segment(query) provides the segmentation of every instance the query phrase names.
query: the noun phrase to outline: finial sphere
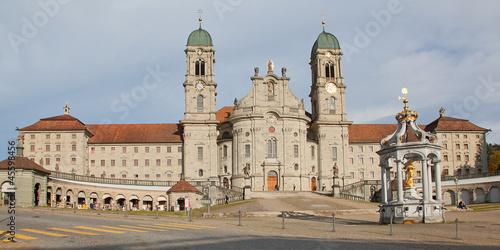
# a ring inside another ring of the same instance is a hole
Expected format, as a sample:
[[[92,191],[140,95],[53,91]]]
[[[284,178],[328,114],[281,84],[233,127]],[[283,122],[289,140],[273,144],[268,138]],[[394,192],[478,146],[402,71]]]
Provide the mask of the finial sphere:
[[[402,90],[402,94],[406,95],[408,92],[407,88],[403,88]]]

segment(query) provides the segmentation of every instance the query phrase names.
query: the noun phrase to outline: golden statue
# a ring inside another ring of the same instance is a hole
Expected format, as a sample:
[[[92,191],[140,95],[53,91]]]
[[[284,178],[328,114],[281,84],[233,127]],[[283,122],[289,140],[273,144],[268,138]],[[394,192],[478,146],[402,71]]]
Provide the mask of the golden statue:
[[[406,186],[412,187],[416,185],[413,182],[414,172],[415,166],[411,163],[415,162],[413,160],[409,160],[406,165],[405,171],[407,174],[406,182]]]

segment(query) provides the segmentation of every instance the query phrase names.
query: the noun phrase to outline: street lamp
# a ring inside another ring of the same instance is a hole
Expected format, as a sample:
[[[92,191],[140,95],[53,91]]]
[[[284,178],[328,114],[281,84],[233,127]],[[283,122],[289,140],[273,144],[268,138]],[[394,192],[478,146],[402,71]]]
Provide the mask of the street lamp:
[[[454,182],[456,185],[456,204],[458,207],[458,179],[457,176],[454,180]]]
[[[333,177],[332,193],[333,197],[335,197],[335,178],[338,176],[336,176],[338,168],[337,164],[335,163],[332,169],[332,179]]]

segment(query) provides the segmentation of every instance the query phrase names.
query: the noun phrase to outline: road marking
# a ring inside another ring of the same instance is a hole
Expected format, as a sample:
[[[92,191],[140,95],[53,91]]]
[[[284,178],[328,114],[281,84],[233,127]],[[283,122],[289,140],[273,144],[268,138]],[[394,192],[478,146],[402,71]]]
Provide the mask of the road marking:
[[[177,225],[192,226],[206,228],[218,228],[216,227],[209,226],[193,225],[187,224],[175,223],[169,223],[172,224]]]
[[[84,229],[91,230],[104,232],[115,233],[123,233],[125,232],[119,231],[107,230],[103,229],[99,229],[87,227],[79,226],[75,226],[75,228],[79,228]]]
[[[17,238],[26,240],[39,239],[34,237],[18,234],[16,232],[15,236],[15,240]],[[10,237],[11,237],[10,233],[5,231],[0,234],[6,235]],[[2,241],[11,241],[6,239],[5,239]]]
[[[108,226],[104,226],[100,225],[99,227],[101,227],[113,229],[124,230],[138,232],[146,232],[148,231],[138,230],[125,228],[121,228]]]
[[[184,229],[178,228],[174,228],[162,226],[146,225],[139,225],[141,226],[150,227],[163,229],[176,230],[186,230]]]
[[[140,227],[134,226],[124,225],[120,225],[118,226],[127,227],[133,228],[146,230],[161,231],[165,231],[167,230],[158,229],[150,228]]]
[[[165,224],[156,224],[154,225],[159,225],[169,227],[183,228],[190,229],[202,229],[204,228],[193,226],[183,226],[179,225]]]
[[[60,228],[48,228],[48,229],[61,231],[73,233],[79,234],[90,235],[101,235],[99,234],[86,232],[73,230]]]
[[[52,236],[59,237],[67,237],[68,235],[59,234],[55,233],[46,232],[33,229],[20,229],[20,230],[36,233]]]

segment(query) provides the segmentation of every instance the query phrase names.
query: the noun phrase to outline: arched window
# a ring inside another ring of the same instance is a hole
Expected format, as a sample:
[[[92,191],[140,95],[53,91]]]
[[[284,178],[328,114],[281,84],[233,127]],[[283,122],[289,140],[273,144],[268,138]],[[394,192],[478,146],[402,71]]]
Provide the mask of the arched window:
[[[334,66],[334,64],[330,62],[325,65],[325,71],[326,77],[335,77]]]
[[[195,75],[205,75],[205,63],[204,61],[200,59],[201,60],[196,61],[195,64]]]
[[[201,168],[198,172],[199,176],[202,177],[203,175],[203,171]]]
[[[269,139],[267,143],[268,145],[268,157],[271,158],[276,158],[277,156],[277,146],[276,139],[272,138],[273,139]]]
[[[204,108],[203,100],[203,96],[201,94],[197,96],[197,111],[199,112],[203,112]]]
[[[335,110],[335,99],[332,97],[330,97],[329,100],[329,107],[330,113],[334,112]]]

